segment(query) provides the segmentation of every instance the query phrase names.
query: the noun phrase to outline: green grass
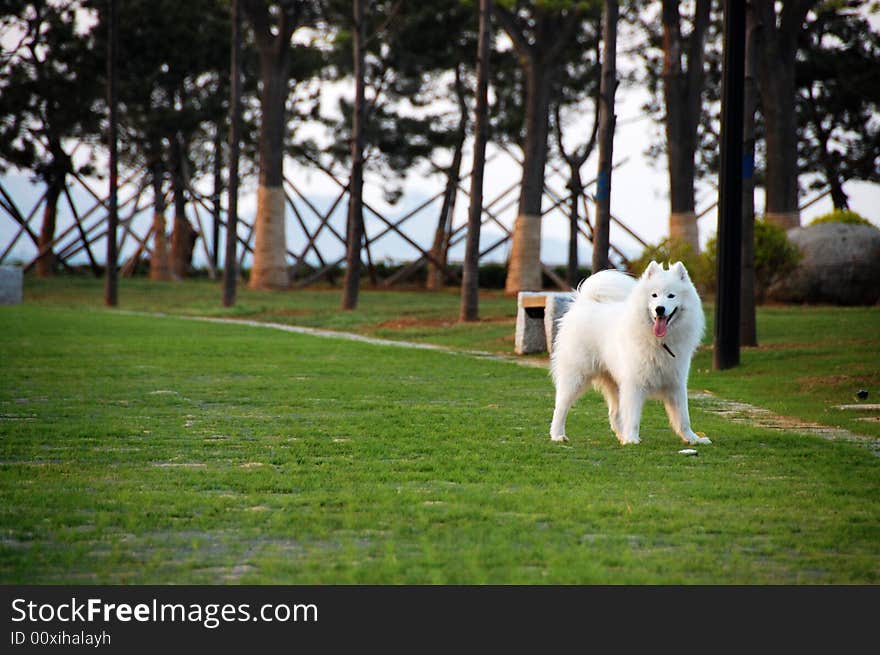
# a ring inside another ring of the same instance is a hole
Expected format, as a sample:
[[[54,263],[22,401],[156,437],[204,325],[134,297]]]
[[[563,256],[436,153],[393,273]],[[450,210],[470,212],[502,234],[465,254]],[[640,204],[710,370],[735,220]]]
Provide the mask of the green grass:
[[[229,325],[132,315],[101,309],[100,283],[84,279],[41,281],[26,279],[26,304],[0,310],[0,583],[401,583],[876,584],[880,578],[880,460],[860,446],[733,423],[693,407],[694,424],[716,440],[696,457],[683,457],[658,403],[647,405],[640,446],[621,448],[610,433],[600,398],[590,393],[569,417],[570,445],[552,444],[547,437],[553,392],[546,371],[462,355],[380,346]],[[487,320],[473,327],[457,325],[455,293],[365,292],[358,312],[337,313],[338,290],[266,294],[242,291],[236,309],[220,310],[218,285],[202,282],[166,286],[125,280],[120,291],[121,309],[235,316],[313,325],[510,353],[513,300],[488,294],[481,306]],[[805,378],[863,373],[876,384],[877,310],[763,309],[763,348],[745,351],[743,367],[722,373],[707,372],[709,352],[699,356],[691,385],[767,406],[798,409],[807,403],[783,398]],[[825,404],[833,402],[833,391],[804,391]]]
[[[691,375],[691,388],[708,390],[720,396],[765,407],[777,413],[880,438],[880,422],[861,420],[878,414],[836,408],[840,405],[859,403],[854,396],[859,389],[869,389],[868,403],[880,403],[880,307],[761,307],[758,314],[759,348],[742,348],[742,365],[723,372],[712,371],[712,305],[706,304],[708,324],[702,352],[696,357]],[[230,317],[355,332],[375,337],[431,343],[457,348],[513,354],[516,300],[493,290],[480,294],[480,323],[458,323],[459,297],[456,288],[437,293],[363,290],[357,311],[340,312],[340,290],[325,288],[276,293],[252,291],[240,285],[236,306],[223,309],[219,284],[204,279],[178,283],[153,283],[142,278],[121,280],[120,309],[197,316]],[[27,303],[102,310],[102,281],[86,277],[43,280],[28,276],[25,289]]]
[[[459,296],[456,289],[427,293],[410,290],[363,291],[357,311],[340,312],[341,292],[338,288],[321,287],[285,292],[252,291],[239,284],[236,305],[230,309],[221,307],[221,289],[218,283],[203,279],[177,283],[154,283],[142,278],[122,280],[119,295],[119,308],[123,310],[170,313],[182,315],[239,318],[363,333],[372,336],[437,343],[454,347],[513,353],[513,329],[516,302],[497,291],[483,291],[480,297],[481,322],[478,326],[458,324]],[[25,294],[28,301],[36,304],[82,308],[101,308],[103,300],[102,281],[83,277],[44,280],[28,277],[25,284]]]
[[[690,381],[692,387],[708,389],[722,397],[740,400],[770,409],[777,413],[880,438],[880,421],[863,419],[880,416],[878,411],[842,410],[839,405],[880,404],[880,307],[834,307],[777,306],[758,309],[759,347],[741,349],[741,366],[721,372],[711,370],[711,351],[708,347],[696,358]],[[867,401],[859,400],[856,395],[861,388],[870,391]]]

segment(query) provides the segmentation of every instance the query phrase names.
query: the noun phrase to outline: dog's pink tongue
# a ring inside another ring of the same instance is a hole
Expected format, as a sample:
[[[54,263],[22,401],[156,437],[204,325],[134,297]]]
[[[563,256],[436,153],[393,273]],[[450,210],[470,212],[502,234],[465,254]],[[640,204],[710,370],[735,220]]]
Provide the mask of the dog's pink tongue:
[[[665,336],[667,332],[667,319],[664,315],[664,317],[656,317],[653,324],[653,333],[656,337],[661,338]]]

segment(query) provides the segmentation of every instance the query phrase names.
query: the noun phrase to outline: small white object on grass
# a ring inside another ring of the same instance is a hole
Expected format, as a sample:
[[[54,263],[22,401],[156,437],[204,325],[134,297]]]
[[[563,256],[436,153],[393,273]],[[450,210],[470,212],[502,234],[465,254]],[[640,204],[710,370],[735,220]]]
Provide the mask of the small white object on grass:
[[[690,456],[694,456],[698,455],[698,451],[695,449],[687,448],[685,449],[679,450],[678,453],[681,454]]]

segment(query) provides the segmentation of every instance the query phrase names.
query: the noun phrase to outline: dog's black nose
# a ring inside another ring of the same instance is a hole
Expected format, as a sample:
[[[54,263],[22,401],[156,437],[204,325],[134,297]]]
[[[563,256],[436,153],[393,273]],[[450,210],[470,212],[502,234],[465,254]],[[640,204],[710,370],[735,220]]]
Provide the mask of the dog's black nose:
[[[657,318],[658,317],[663,317],[665,314],[665,307],[663,306],[657,306],[655,310]]]

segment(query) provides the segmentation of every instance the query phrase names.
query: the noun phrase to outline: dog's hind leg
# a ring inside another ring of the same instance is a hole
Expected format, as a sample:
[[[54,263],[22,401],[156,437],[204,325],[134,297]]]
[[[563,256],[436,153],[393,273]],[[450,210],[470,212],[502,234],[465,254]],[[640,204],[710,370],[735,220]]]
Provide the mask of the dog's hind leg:
[[[609,424],[616,437],[621,440],[621,434],[619,410],[619,390],[616,382],[608,375],[601,375],[594,379],[593,383],[595,388],[601,392],[606,402],[608,408]]]
[[[686,386],[682,385],[666,392],[663,399],[669,421],[673,431],[687,444],[711,444],[711,440],[696,434],[691,430]]]
[[[556,389],[555,406],[550,431],[550,436],[553,441],[561,442],[568,441],[565,432],[565,426],[567,415],[571,407],[583,392],[585,384],[584,379],[579,376],[558,376],[556,383]]]

